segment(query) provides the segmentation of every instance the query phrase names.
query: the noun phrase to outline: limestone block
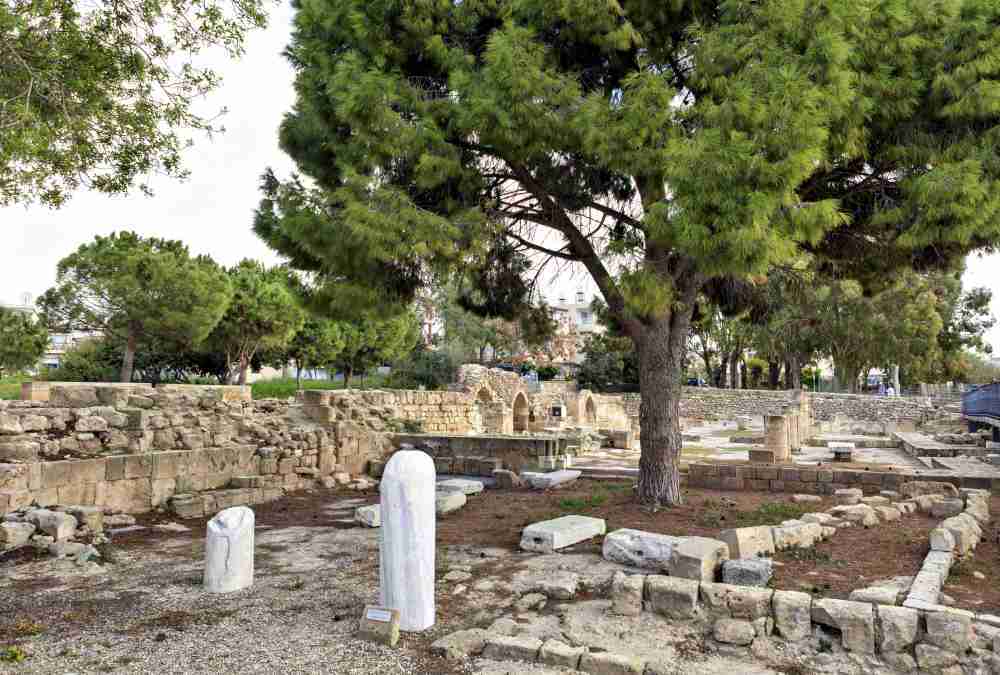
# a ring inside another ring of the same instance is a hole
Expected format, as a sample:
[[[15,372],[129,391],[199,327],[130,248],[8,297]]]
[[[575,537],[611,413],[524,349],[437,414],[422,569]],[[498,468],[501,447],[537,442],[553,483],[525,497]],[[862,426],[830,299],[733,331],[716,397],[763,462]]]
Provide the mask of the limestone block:
[[[467,498],[464,492],[458,491],[436,491],[435,504],[436,512],[440,515],[452,512],[462,508],[467,502]]]
[[[39,453],[41,448],[40,444],[34,441],[22,440],[6,440],[0,442],[0,462],[8,461],[31,462],[37,461]]]
[[[612,613],[624,616],[638,616],[642,613],[645,581],[645,575],[627,575],[619,570],[613,577],[611,587]]]
[[[902,514],[899,510],[891,506],[875,506],[874,509],[878,517],[884,522],[892,522],[900,519]]]
[[[496,482],[497,487],[501,489],[511,489],[523,487],[524,483],[520,476],[512,471],[503,469],[498,469],[493,471],[492,475]]]
[[[905,498],[910,499],[921,496],[932,495],[943,495],[950,498],[958,498],[959,494],[958,490],[952,483],[929,481],[910,481],[901,485],[899,489],[900,494]]]
[[[817,495],[805,494],[796,494],[792,496],[792,501],[799,504],[821,502],[823,498]]]
[[[749,621],[737,619],[720,618],[713,624],[713,636],[716,641],[728,644],[743,646],[751,645],[756,635],[754,625]]]
[[[200,518],[205,517],[204,500],[199,496],[188,494],[179,494],[173,496],[170,501],[171,510],[180,518],[184,519],[195,518]]]
[[[550,599],[563,600],[568,600],[575,597],[579,583],[579,575],[571,572],[557,572],[541,579],[532,589]]]
[[[591,538],[605,534],[606,530],[606,525],[603,519],[574,515],[569,515],[558,518],[529,525],[523,530],[520,545],[523,550],[548,553],[561,549]]]
[[[73,516],[77,520],[79,525],[86,526],[94,533],[98,533],[103,532],[104,526],[104,516],[103,509],[99,507],[74,505],[65,508],[65,512]]]
[[[981,529],[975,519],[964,514],[963,514],[946,519],[940,523],[940,527],[946,529],[951,532],[955,540],[956,550],[959,555],[965,555],[973,550],[978,543],[981,537]]]
[[[366,606],[359,623],[358,633],[359,637],[381,643],[391,647],[397,644],[399,637],[399,612],[394,609],[371,606]]]
[[[49,429],[50,423],[48,419],[40,415],[22,415],[20,418],[21,427],[24,432],[34,432],[45,431]]]
[[[972,618],[969,613],[946,610],[945,611],[927,612],[926,617],[926,633],[924,641],[942,649],[963,655],[970,647],[974,636]]]
[[[89,432],[91,433],[107,431],[109,427],[107,420],[95,415],[78,418],[75,424],[75,430],[78,432]]]
[[[943,673],[944,669],[954,666],[958,663],[960,657],[958,654],[942,649],[930,644],[921,643],[916,645],[915,651],[917,663],[921,670],[928,673]]]
[[[885,506],[889,504],[890,500],[883,496],[871,496],[869,497],[865,497],[861,499],[861,503],[866,504],[873,507],[880,506]]]
[[[484,658],[500,661],[514,660],[531,662],[535,661],[542,645],[542,640],[527,636],[516,637],[510,636],[489,636],[487,640],[482,654]]]
[[[759,526],[757,527],[745,527],[723,530],[718,537],[727,544],[729,551],[729,557],[734,559],[773,555],[776,551],[772,528],[768,526]]]
[[[789,641],[801,641],[811,635],[811,616],[812,598],[809,594],[800,592],[776,590],[772,598],[772,608],[776,629],[783,638]]]
[[[931,515],[936,518],[949,518],[961,514],[965,508],[964,500],[957,498],[951,499],[943,499],[934,503],[931,508]]]
[[[931,550],[938,551],[952,552],[955,548],[956,544],[954,535],[947,528],[939,527],[931,531],[930,536],[930,546]]]
[[[883,605],[896,605],[900,591],[899,587],[891,586],[874,586],[865,588],[853,590],[848,598],[852,601]]]
[[[586,647],[572,647],[564,643],[557,640],[550,639],[545,641],[542,645],[539,652],[538,657],[539,662],[552,666],[568,668],[572,670],[577,670],[581,657],[587,651]]]
[[[801,516],[800,520],[809,523],[816,523],[822,526],[826,526],[835,527],[839,520],[830,514],[820,512],[818,513],[808,513]]]
[[[0,522],[0,548],[4,548],[9,549],[18,547],[27,543],[36,530],[36,526],[32,523],[28,522]]]
[[[380,532],[380,605],[400,610],[400,628],[404,631],[421,631],[435,625],[435,532],[436,528],[434,463],[430,456],[420,451],[403,450],[392,455],[387,464],[380,484],[382,524]]]
[[[679,541],[678,537],[624,528],[613,531],[606,536],[603,543],[602,554],[606,560],[629,566],[658,570],[667,570],[676,545]]]
[[[881,605],[876,606],[876,613],[878,622],[879,648],[880,652],[906,652],[916,640],[919,623],[919,613],[915,610],[901,607]]]
[[[681,537],[675,548],[668,567],[668,571],[671,576],[710,582],[715,580],[718,571],[723,561],[729,558],[729,549],[726,543],[719,540],[703,537]]]
[[[16,435],[21,434],[25,431],[22,427],[20,419],[16,416],[0,413],[0,435]]]
[[[474,495],[480,493],[484,490],[484,485],[482,481],[470,479],[453,478],[436,482],[436,489],[439,491],[458,491],[468,495]]]
[[[693,580],[657,575],[646,576],[645,594],[651,608],[655,612],[674,619],[691,618],[697,615],[698,610],[699,582]]]
[[[445,636],[432,643],[430,649],[433,654],[450,659],[463,659],[479,655],[485,647],[489,633],[482,629],[467,629],[455,632]]]
[[[579,669],[592,675],[642,675],[646,663],[638,657],[608,652],[585,652],[581,657]]]
[[[834,497],[838,504],[843,505],[855,505],[860,503],[863,496],[862,490],[858,488],[846,488],[844,489],[839,489],[834,492]]]
[[[73,538],[78,524],[74,517],[68,514],[44,509],[37,509],[27,513],[26,520],[34,525],[42,532],[58,541]]]
[[[841,630],[843,647],[849,651],[867,654],[875,654],[875,622],[872,604],[825,598],[815,600],[812,605],[811,615],[814,622]]]
[[[358,507],[355,512],[355,521],[367,527],[373,528],[377,528],[381,526],[381,508],[379,504]]]
[[[205,546],[205,566],[203,582],[206,592],[217,593],[234,592],[253,585],[254,574],[254,526],[255,518],[252,510],[244,506],[239,506],[223,510],[208,522]]]
[[[830,511],[834,515],[845,521],[868,528],[877,525],[879,521],[876,513],[872,507],[862,504],[848,506],[841,506],[835,507]]]
[[[768,558],[728,560],[722,563],[722,579],[725,584],[766,587],[773,574],[773,562]]]
[[[549,489],[558,487],[572,482],[578,479],[582,473],[580,470],[565,469],[545,473],[525,472],[521,476],[535,489]]]
[[[772,597],[774,592],[770,589],[741,586],[719,583],[702,583],[699,591],[701,599],[709,613],[718,616],[725,616],[742,619],[753,620],[770,615]]]
[[[822,538],[822,526],[816,523],[802,523],[771,528],[776,550],[784,550],[794,548],[811,548],[814,543]]]

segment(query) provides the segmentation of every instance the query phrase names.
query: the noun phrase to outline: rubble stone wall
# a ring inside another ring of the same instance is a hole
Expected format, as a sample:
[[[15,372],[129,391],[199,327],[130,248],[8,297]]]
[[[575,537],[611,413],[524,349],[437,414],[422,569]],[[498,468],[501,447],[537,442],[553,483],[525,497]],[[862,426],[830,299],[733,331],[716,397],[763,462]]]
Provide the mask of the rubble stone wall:
[[[377,410],[373,412],[364,396],[347,395],[328,423],[309,418],[306,406],[285,401],[227,401],[217,388],[171,390],[97,386],[54,387],[48,403],[36,401],[0,402],[0,514],[31,504],[100,506],[138,513],[162,505],[174,495],[249,486],[249,501],[274,498],[275,491],[298,489],[334,472],[363,473],[369,461],[382,457],[390,445],[384,430],[391,420]]]

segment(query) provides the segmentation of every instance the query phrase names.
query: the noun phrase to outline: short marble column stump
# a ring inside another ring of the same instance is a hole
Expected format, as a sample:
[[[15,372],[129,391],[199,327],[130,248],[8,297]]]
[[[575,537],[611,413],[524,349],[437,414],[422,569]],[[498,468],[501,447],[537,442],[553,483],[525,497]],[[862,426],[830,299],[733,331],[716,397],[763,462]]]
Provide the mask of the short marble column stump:
[[[254,535],[255,517],[253,511],[245,506],[226,508],[208,522],[205,553],[204,589],[213,593],[224,593],[237,591],[249,587],[253,584],[254,570]]]
[[[380,486],[382,526],[380,530],[380,603],[382,607],[399,610],[400,617],[399,626],[402,631],[423,631],[435,624],[435,556],[436,514],[435,506],[436,478],[434,462],[430,456],[421,451],[401,450],[394,454],[386,465]]]

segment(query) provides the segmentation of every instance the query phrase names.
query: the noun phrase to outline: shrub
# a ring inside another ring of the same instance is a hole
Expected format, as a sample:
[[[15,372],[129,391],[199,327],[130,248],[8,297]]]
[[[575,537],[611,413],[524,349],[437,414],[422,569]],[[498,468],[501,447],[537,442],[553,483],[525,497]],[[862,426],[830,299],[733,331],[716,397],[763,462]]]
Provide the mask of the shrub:
[[[428,390],[442,389],[455,380],[457,372],[457,366],[451,354],[443,350],[432,350],[422,347],[418,347],[406,358],[394,364],[392,371],[386,382],[386,387],[398,389],[417,389],[421,387]]]

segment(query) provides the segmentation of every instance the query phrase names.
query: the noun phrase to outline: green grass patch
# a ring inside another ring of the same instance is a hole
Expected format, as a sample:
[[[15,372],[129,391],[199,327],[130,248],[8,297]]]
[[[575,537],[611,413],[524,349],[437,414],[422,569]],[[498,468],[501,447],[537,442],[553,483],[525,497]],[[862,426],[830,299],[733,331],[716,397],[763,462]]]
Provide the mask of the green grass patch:
[[[779,525],[782,521],[797,519],[812,510],[809,505],[802,505],[789,502],[770,502],[762,504],[752,511],[727,510],[719,503],[714,500],[706,500],[704,504],[707,510],[699,514],[695,520],[703,527],[723,528],[746,527],[766,525],[770,526]]]
[[[562,510],[575,511],[598,508],[604,505],[607,501],[608,495],[600,491],[585,497],[565,498],[559,501],[559,506]]]
[[[294,396],[299,387],[294,378],[278,378],[274,379],[264,380],[251,383],[252,399],[281,398],[288,398]],[[301,380],[301,390],[338,390],[344,388],[344,380]],[[370,375],[362,379],[356,376],[351,381],[351,388],[355,389],[366,388],[364,389],[384,388],[386,376],[381,375]]]
[[[33,379],[29,376],[12,376],[0,378],[0,400],[20,400],[21,383]]]

